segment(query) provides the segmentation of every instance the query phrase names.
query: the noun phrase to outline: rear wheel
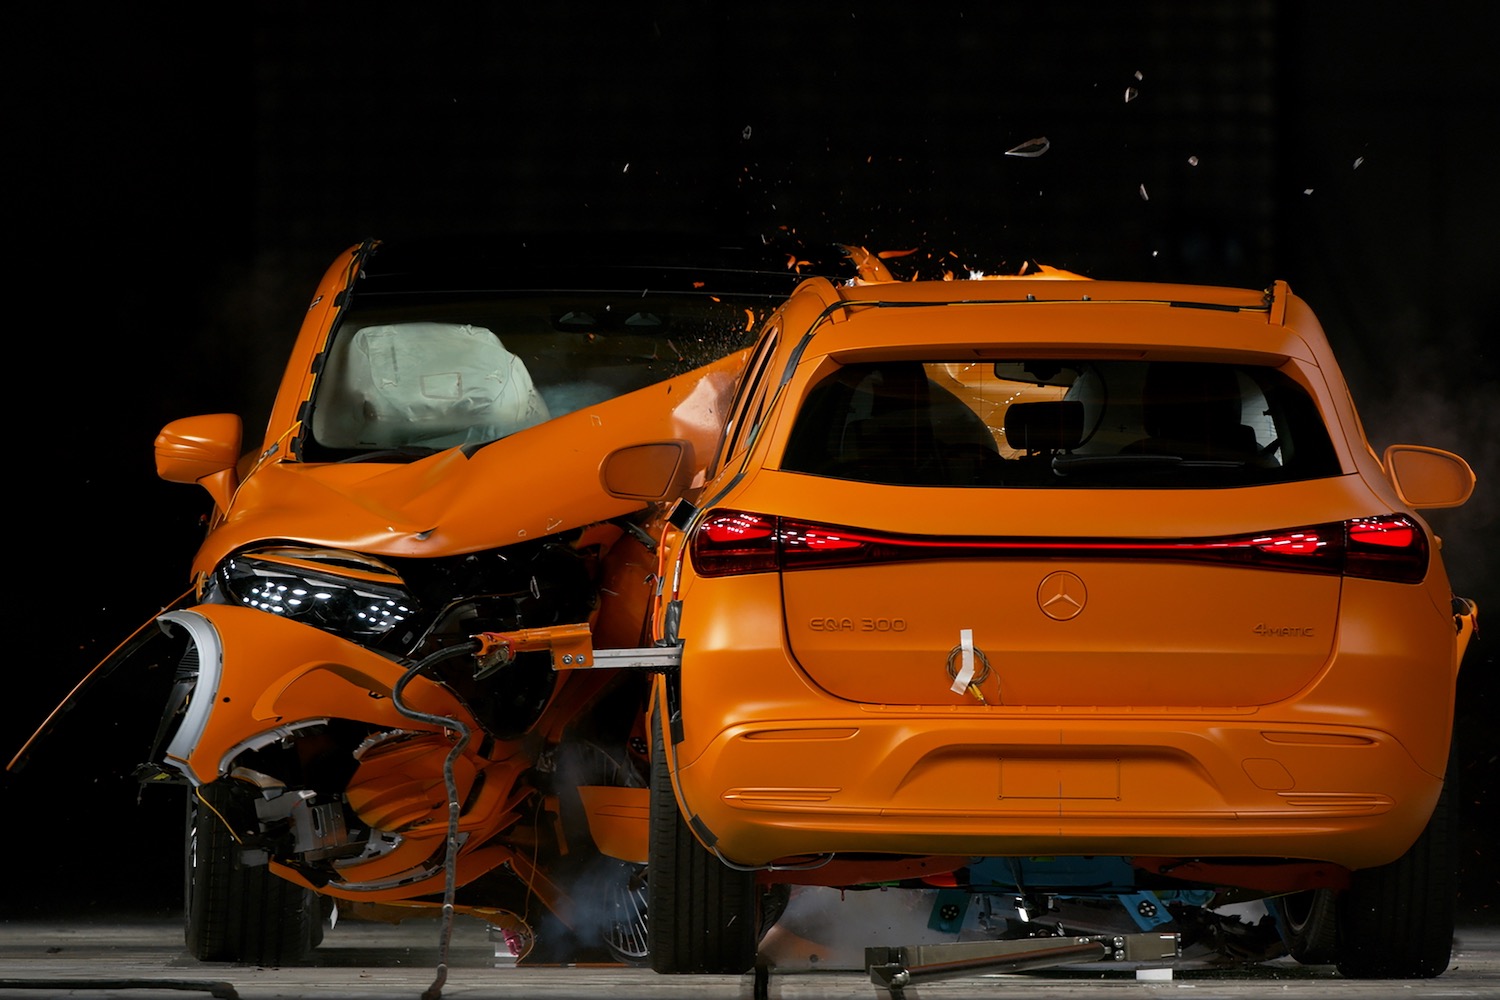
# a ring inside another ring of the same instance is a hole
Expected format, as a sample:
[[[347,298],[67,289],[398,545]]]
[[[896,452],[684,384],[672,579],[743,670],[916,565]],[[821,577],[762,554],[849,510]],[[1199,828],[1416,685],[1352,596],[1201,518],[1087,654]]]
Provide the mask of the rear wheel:
[[[650,966],[658,973],[740,974],[753,967],[757,951],[756,888],[754,874],[729,868],[700,844],[681,815],[668,773],[661,731],[655,732],[651,758],[648,911]]]
[[[184,889],[185,935],[188,951],[199,960],[261,965],[292,965],[303,961],[322,938],[324,908],[316,893],[277,876],[264,866],[241,866],[238,845],[222,817],[234,814],[233,788],[223,781],[188,790]]]
[[[1317,889],[1294,893],[1271,900],[1271,909],[1276,919],[1277,929],[1289,955],[1301,964],[1316,965],[1334,964],[1337,956],[1336,892],[1328,889]]]
[[[1430,978],[1442,974],[1451,958],[1456,900],[1455,869],[1455,835],[1456,771],[1451,753],[1447,778],[1429,823],[1412,847],[1396,861],[1380,867],[1352,872],[1350,886],[1337,896],[1338,971],[1349,978]]]

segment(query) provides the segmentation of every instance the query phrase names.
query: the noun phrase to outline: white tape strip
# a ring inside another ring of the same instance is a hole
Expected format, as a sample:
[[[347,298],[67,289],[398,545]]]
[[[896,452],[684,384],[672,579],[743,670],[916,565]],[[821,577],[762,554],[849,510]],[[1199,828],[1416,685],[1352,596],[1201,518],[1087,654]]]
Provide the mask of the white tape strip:
[[[965,693],[973,681],[975,672],[974,663],[972,629],[961,629],[960,636],[961,660],[959,669],[955,675],[951,690],[957,694]]]

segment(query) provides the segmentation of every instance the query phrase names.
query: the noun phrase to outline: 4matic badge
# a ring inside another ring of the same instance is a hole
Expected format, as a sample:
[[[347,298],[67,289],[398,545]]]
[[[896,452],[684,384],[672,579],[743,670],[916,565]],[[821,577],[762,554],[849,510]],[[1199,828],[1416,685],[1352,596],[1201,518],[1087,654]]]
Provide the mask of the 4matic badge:
[[[1264,623],[1258,623],[1250,630],[1256,635],[1264,637],[1292,637],[1311,638],[1317,636],[1314,626],[1282,625],[1275,626]]]

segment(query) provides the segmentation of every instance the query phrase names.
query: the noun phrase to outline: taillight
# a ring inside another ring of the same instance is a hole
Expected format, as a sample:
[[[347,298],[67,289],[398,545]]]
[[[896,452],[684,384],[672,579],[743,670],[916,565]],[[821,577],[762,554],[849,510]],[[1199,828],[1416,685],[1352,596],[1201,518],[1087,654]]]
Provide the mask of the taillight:
[[[777,536],[779,518],[738,511],[713,511],[699,524],[692,536],[690,550],[693,564],[698,573],[705,576],[717,576],[774,571],[779,568]]]
[[[1202,539],[1076,539],[932,536],[893,534],[732,510],[713,510],[699,524],[689,545],[693,564],[700,576],[715,576],[940,559],[1019,558],[1127,559],[1225,563],[1404,582],[1419,582],[1425,574],[1429,557],[1425,533],[1405,514],[1363,518],[1249,535]]]
[[[839,566],[863,563],[910,561],[943,555],[944,539],[922,536],[900,536],[733,510],[713,510],[702,520],[694,532],[689,548],[695,570],[704,577]]]
[[[1356,519],[1345,522],[1347,541],[1344,573],[1349,576],[1412,583],[1421,581],[1425,576],[1429,561],[1429,551],[1426,535],[1417,524],[1404,514]]]
[[[1259,566],[1329,573],[1340,573],[1344,544],[1344,528],[1337,522],[1229,539],[1221,543],[1227,550],[1226,561],[1243,562]]]

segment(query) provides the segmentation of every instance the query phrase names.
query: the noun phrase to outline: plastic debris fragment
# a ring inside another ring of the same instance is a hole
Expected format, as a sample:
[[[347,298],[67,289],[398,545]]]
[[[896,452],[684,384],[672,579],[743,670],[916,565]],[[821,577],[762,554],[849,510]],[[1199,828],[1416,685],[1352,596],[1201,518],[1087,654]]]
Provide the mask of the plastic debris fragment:
[[[1127,87],[1124,94],[1124,99],[1127,104],[1137,98],[1140,95],[1136,87]]]
[[[1004,155],[1028,158],[1040,157],[1050,149],[1050,140],[1045,137],[1039,137],[1018,145],[1007,151]]]
[[[1189,165],[1193,166],[1197,166],[1199,163],[1199,158],[1195,155],[1189,156],[1187,161]]]
[[[1149,199],[1149,195],[1145,186],[1142,182],[1139,187],[1139,193],[1142,200],[1147,202]]]

